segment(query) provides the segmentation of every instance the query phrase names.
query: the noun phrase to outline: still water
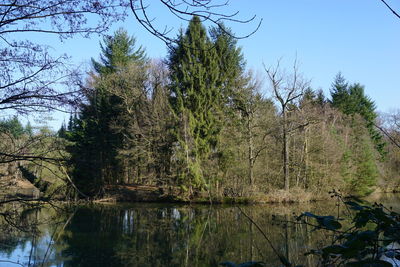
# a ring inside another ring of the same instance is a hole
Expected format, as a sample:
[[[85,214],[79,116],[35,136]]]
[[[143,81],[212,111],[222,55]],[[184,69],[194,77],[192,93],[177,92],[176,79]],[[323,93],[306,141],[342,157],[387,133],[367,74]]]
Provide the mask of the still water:
[[[314,258],[303,256],[310,249],[323,246],[330,237],[327,233],[313,232],[311,228],[301,224],[287,224],[286,221],[293,221],[295,216],[307,210],[321,215],[337,214],[337,207],[333,201],[296,205],[263,205],[241,206],[242,211],[236,206],[177,205],[165,204],[89,205],[71,208],[67,211],[48,207],[25,212],[20,218],[28,225],[37,224],[37,232],[19,232],[4,223],[0,223],[0,266],[153,266],[218,266],[220,262],[229,261],[239,263],[249,261],[262,261],[268,263],[268,266],[280,266],[279,260],[258,230],[242,212],[250,216],[265,233],[277,249],[294,263],[312,267]],[[392,195],[380,201],[395,208],[400,208],[400,197]]]

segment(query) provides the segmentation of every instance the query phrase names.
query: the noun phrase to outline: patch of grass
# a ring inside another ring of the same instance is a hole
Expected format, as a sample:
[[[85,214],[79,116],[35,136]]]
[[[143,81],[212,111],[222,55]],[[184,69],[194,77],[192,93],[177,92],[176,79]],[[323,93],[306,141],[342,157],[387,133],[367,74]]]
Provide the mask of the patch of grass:
[[[316,195],[311,192],[305,191],[304,189],[298,188],[292,188],[292,189],[288,191],[284,190],[277,190],[271,191],[265,194],[259,194],[255,196],[254,197],[254,201],[258,203],[298,203],[309,202],[315,200],[317,200]]]

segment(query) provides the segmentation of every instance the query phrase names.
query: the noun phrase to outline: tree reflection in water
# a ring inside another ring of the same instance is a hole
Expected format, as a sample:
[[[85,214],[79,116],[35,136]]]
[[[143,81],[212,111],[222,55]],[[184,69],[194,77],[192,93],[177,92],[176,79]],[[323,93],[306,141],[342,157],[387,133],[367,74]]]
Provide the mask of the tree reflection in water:
[[[188,206],[152,204],[135,204],[131,205],[92,205],[79,207],[74,211],[62,212],[47,208],[37,210],[26,215],[26,220],[48,222],[38,226],[38,232],[34,234],[7,230],[1,222],[0,260],[18,262],[25,266],[106,266],[215,266],[224,261],[240,262],[253,261],[267,262],[269,266],[281,266],[279,260],[260,233],[235,206]],[[242,209],[257,222],[278,250],[289,258],[292,263],[301,263],[308,266],[312,265],[313,258],[307,258],[303,254],[311,248],[317,248],[323,245],[329,237],[319,232],[314,235],[306,225],[277,224],[276,221],[288,221],[305,210],[310,210],[319,214],[335,214],[335,205],[316,203],[311,206],[297,205],[286,206],[278,205],[243,206]],[[274,214],[279,220],[273,220]]]

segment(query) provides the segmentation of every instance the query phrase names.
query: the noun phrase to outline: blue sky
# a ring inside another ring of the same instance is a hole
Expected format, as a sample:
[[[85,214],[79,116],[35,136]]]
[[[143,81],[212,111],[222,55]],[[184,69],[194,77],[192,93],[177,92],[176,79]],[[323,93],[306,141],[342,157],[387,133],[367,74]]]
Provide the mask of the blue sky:
[[[282,57],[283,66],[289,68],[297,55],[301,71],[305,77],[311,80],[311,86],[315,89],[322,88],[327,95],[334,76],[340,71],[351,82],[358,82],[364,85],[366,92],[375,102],[379,112],[388,112],[399,107],[400,91],[400,19],[397,18],[378,0],[236,0],[231,0],[228,7],[221,9],[225,13],[240,11],[238,17],[245,19],[256,15],[258,20],[263,19],[261,27],[254,35],[237,43],[242,46],[247,66],[263,75],[263,63],[268,66],[273,64]],[[56,53],[68,53],[75,64],[82,64],[82,67],[89,67],[90,57],[97,58],[100,52],[99,42],[101,38],[93,35],[90,39],[74,38],[61,43],[57,38],[41,35],[39,41],[51,45]],[[110,35],[117,28],[122,27],[137,38],[137,42],[146,48],[148,56],[156,58],[164,58],[168,52],[164,43],[144,30],[131,16],[126,21],[117,24],[109,31]],[[157,2],[152,0],[148,13],[157,20],[154,22],[162,28],[166,25],[173,27],[173,32],[177,33],[180,27],[186,27],[185,22],[171,16],[166,9],[161,9]],[[228,24],[237,35],[246,35],[256,27],[257,22],[246,24],[232,23]],[[400,0],[387,0],[395,10],[400,11]],[[60,116],[58,114],[53,125],[59,125]],[[269,95],[268,88],[264,88],[265,94]]]

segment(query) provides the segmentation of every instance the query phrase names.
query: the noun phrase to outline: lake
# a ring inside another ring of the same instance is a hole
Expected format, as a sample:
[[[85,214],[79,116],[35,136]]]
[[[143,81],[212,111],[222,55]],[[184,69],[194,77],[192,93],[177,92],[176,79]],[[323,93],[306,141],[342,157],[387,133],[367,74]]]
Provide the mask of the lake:
[[[303,224],[287,224],[286,221],[294,221],[294,217],[305,211],[310,211],[320,215],[337,214],[337,207],[335,201],[306,204],[276,205],[262,205],[240,206],[215,205],[211,206],[203,205],[149,204],[145,203],[125,204],[87,205],[60,210],[50,207],[25,211],[18,215],[22,224],[37,226],[35,234],[31,232],[17,232],[2,220],[0,226],[0,266],[212,266],[218,266],[220,262],[230,261],[238,263],[254,260],[266,262],[270,266],[281,266],[277,256],[257,229],[242,212],[251,217],[265,233],[277,249],[293,263],[312,266],[315,259],[303,255],[310,249],[322,247],[330,238],[329,233],[313,232],[311,228]],[[399,195],[389,195],[379,200],[384,204],[400,209]]]

